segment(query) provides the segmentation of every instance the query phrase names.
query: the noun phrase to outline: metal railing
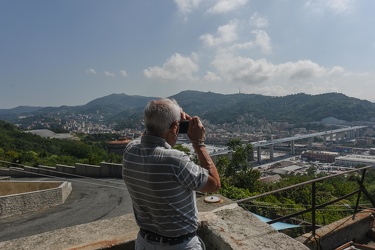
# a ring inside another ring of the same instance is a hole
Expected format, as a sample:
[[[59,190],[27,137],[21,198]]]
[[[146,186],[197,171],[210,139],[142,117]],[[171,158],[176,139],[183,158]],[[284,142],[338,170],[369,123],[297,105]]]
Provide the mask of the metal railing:
[[[365,194],[371,203],[374,208],[375,206],[375,201],[368,192],[363,185],[365,177],[366,170],[374,166],[366,166],[341,173],[311,180],[297,184],[264,193],[250,197],[242,199],[236,201],[237,205],[243,203],[273,194],[288,190],[299,187],[311,184],[311,207],[301,211],[284,216],[277,218],[267,222],[269,224],[271,224],[282,221],[287,220],[300,215],[311,212],[312,214],[312,233],[315,237],[316,225],[316,210],[327,206],[349,197],[353,195],[358,194],[354,212],[355,215],[358,210],[361,193]],[[332,178],[354,172],[362,172],[361,179],[356,181],[360,187],[356,190],[343,196],[322,204],[316,205],[316,183]]]

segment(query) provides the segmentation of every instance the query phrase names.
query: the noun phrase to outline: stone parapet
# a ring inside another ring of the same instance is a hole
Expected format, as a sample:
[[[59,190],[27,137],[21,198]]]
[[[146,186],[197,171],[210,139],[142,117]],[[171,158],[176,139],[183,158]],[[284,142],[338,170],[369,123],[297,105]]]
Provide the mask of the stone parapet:
[[[75,174],[76,172],[76,168],[73,166],[66,165],[60,164],[56,164],[56,171],[63,173],[71,174]]]
[[[24,170],[23,168],[14,167],[11,167],[7,168],[0,168],[0,176],[20,177],[35,177],[35,174],[33,174],[33,170],[31,168],[30,170],[28,169]]]
[[[76,171],[75,173],[76,175],[92,177],[108,177],[106,176],[101,176],[101,167],[96,165],[85,164],[79,163],[75,163],[75,167]]]
[[[100,164],[101,170],[101,176],[116,177],[120,177],[121,179],[122,173],[122,164],[110,163],[105,162],[101,162]]]
[[[208,249],[231,250],[250,250],[254,249],[259,250],[265,249],[294,250],[303,250],[308,248],[301,243],[286,235],[278,232],[269,225],[261,221],[255,216],[224,197],[222,203],[207,203],[203,201],[205,196],[197,197],[197,203],[199,212],[200,226],[198,234],[205,242]],[[0,249],[78,249],[82,250],[103,249],[124,249],[122,250],[134,249],[134,244],[139,228],[136,224],[133,214],[129,214],[118,217],[97,221],[90,223],[61,229],[36,235],[8,241],[0,242]]]
[[[315,236],[310,233],[305,234],[295,239],[300,241],[311,249],[335,249],[348,242],[354,240],[357,242],[365,241],[367,233],[373,229],[374,222],[374,218],[375,210],[365,210],[358,213],[347,217],[320,228],[315,231]]]
[[[72,191],[72,185],[68,182],[22,182],[4,181],[0,181],[0,188],[2,191],[0,194],[0,218],[4,218],[12,216],[40,210],[53,206],[55,206],[64,203],[66,199]]]
[[[256,216],[241,208],[236,204],[232,204],[227,206],[219,208],[213,211],[201,213],[200,217],[202,224],[199,231],[200,236],[206,244],[207,249],[250,250],[263,250],[276,249],[281,250],[285,249],[292,250],[299,250],[308,249],[305,245],[282,233],[280,233],[271,226],[259,220]]]
[[[0,168],[0,176],[25,177],[33,177],[49,175],[56,176],[66,176],[72,175],[88,177],[101,178],[122,178],[122,164],[109,163],[105,162],[101,162],[100,165],[93,165],[87,164],[77,163],[76,162],[74,166],[70,166],[61,164],[57,164],[53,167],[40,165],[38,167],[26,166],[18,167]]]

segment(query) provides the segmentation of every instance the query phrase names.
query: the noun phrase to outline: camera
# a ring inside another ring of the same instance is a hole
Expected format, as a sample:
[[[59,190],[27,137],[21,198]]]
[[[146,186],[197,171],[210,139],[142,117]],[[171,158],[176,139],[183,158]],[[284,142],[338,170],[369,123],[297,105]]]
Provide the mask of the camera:
[[[188,130],[189,124],[189,120],[182,120],[184,121],[180,121],[179,126],[179,133],[184,134],[186,134]]]

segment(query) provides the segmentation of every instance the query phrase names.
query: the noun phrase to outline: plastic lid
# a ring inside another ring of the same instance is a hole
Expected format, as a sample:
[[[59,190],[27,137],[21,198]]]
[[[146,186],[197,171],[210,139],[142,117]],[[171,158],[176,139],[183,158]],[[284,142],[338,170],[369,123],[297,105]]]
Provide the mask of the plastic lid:
[[[203,200],[206,202],[212,203],[216,203],[221,201],[221,198],[217,196],[208,196]]]

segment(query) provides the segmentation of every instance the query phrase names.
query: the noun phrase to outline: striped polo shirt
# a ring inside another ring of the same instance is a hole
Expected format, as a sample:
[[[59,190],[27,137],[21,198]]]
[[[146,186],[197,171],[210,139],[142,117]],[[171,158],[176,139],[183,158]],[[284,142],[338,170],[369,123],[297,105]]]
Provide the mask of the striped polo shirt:
[[[135,217],[138,225],[142,228],[164,236],[175,237],[196,231],[198,227],[198,215],[194,191],[203,188],[208,179],[208,171],[196,164],[184,153],[174,149],[162,138],[148,135],[143,135],[141,139],[135,140],[128,145],[124,151],[122,175],[132,199]]]

